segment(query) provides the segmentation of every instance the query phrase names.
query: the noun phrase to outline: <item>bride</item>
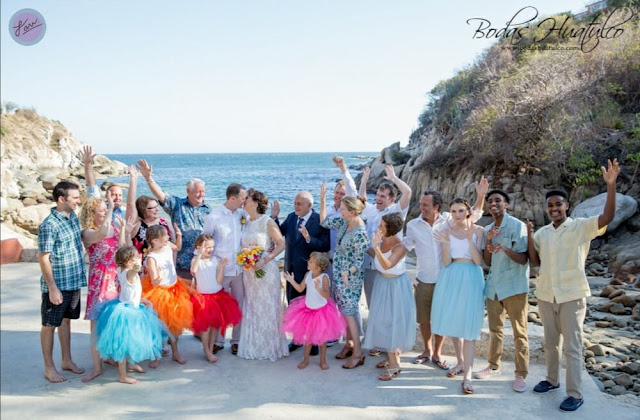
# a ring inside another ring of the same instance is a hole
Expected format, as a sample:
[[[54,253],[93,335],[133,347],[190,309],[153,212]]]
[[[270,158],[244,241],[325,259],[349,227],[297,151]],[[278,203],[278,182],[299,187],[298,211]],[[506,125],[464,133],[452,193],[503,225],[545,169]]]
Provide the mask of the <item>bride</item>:
[[[268,359],[272,361],[284,356],[288,356],[288,347],[286,338],[280,331],[283,308],[281,296],[281,281],[279,268],[274,259],[284,250],[285,244],[283,238],[277,225],[266,213],[268,201],[267,196],[263,193],[251,188],[247,193],[247,197],[244,205],[249,217],[241,239],[242,247],[258,246],[264,248],[265,251],[253,270],[244,271],[243,278],[245,293],[242,327],[237,356],[248,359]],[[261,269],[265,271],[264,277],[257,278],[254,272]]]

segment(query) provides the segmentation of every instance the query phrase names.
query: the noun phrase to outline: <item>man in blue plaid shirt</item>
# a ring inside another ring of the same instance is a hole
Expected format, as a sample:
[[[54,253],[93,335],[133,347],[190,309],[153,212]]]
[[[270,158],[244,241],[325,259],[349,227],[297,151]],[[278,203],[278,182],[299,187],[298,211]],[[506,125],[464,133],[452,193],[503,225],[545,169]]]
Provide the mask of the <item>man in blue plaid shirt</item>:
[[[41,314],[42,318],[41,343],[45,367],[45,378],[55,383],[67,380],[56,368],[52,356],[54,341],[54,330],[58,328],[62,359],[61,368],[77,374],[83,373],[84,369],[77,366],[71,358],[70,345],[70,320],[79,318],[81,309],[80,300],[82,287],[87,285],[80,226],[75,211],[81,201],[78,184],[67,181],[61,181],[54,187],[53,197],[57,207],[51,208],[51,214],[43,221],[38,230],[38,259],[42,273],[40,282],[42,295]]]

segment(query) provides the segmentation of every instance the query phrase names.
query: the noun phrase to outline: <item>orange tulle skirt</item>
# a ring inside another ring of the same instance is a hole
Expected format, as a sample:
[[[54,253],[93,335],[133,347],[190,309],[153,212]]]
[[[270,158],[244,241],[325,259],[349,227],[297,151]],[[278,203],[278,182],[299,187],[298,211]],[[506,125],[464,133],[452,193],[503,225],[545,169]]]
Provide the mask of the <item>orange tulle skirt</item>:
[[[178,278],[177,282],[171,286],[153,286],[148,276],[144,276],[141,280],[143,291],[142,297],[150,301],[159,318],[164,322],[173,336],[176,337],[180,335],[184,329],[190,329],[193,322],[193,308],[190,297],[192,293],[192,289],[186,285],[184,279]]]

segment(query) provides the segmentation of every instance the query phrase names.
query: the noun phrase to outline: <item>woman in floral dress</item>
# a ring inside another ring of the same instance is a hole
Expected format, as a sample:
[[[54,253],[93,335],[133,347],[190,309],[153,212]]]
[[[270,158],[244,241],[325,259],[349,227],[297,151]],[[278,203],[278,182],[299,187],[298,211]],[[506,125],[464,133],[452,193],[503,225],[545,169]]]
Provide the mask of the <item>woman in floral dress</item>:
[[[320,215],[321,225],[328,229],[338,229],[336,237],[336,245],[333,262],[333,279],[334,297],[340,310],[347,322],[347,341],[345,346],[336,358],[341,359],[350,358],[342,367],[346,369],[351,369],[364,364],[365,357],[361,349],[359,337],[359,327],[356,319],[364,278],[363,264],[364,256],[369,244],[364,222],[360,216],[365,204],[358,198],[350,196],[343,198],[340,206],[341,218],[326,218],[326,186],[324,182],[321,187],[320,204]]]

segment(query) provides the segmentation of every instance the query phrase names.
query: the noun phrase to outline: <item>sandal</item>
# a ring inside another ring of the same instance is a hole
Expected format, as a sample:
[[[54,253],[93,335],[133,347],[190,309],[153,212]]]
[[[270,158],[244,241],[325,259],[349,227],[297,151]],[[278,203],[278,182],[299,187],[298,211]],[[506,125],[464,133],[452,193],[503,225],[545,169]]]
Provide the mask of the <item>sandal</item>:
[[[353,352],[353,348],[351,347],[347,347],[345,346],[339,353],[335,355],[335,358],[341,360],[346,359],[352,356]]]
[[[365,357],[362,353],[359,357],[351,356],[347,362],[342,365],[342,368],[347,369],[353,369],[359,366],[360,366],[364,365]],[[355,360],[355,365],[354,363]]]
[[[401,368],[397,367],[395,368],[386,369],[386,372],[377,378],[381,381],[389,381],[393,379],[401,372]]]
[[[379,369],[389,368],[389,362],[385,360],[385,361],[378,362],[375,367]]]
[[[452,378],[462,373],[464,373],[464,367],[461,365],[457,365],[446,373],[447,377]]]
[[[371,349],[368,354],[371,356],[379,356],[381,353],[381,351],[377,349],[373,348],[375,349]]]
[[[466,379],[462,381],[462,391],[466,394],[473,394],[474,392],[474,390],[471,384],[471,381],[467,379]]]
[[[424,355],[420,355],[411,360],[412,365],[413,364],[424,364],[430,361],[431,360],[429,356]],[[434,362],[435,364],[435,359]]]
[[[439,368],[446,371],[450,369],[451,367],[446,360],[441,361],[441,360],[432,359],[432,362]]]

